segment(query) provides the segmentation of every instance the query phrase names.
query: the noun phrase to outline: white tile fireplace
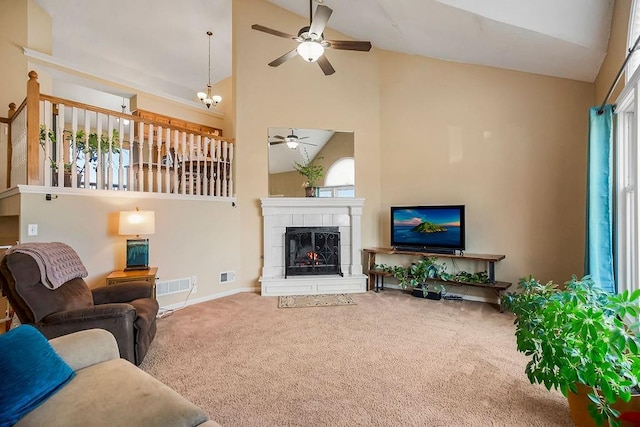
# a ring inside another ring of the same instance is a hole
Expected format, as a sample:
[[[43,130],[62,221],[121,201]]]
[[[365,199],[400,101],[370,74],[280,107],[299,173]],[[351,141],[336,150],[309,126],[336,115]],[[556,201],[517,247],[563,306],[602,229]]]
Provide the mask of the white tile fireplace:
[[[261,295],[266,296],[348,293],[367,292],[367,276],[363,274],[361,248],[361,221],[364,199],[348,198],[277,198],[261,198],[263,221],[263,264],[261,281]],[[286,227],[334,227],[340,228],[340,261],[342,274],[301,276],[290,276],[285,279],[285,235]]]

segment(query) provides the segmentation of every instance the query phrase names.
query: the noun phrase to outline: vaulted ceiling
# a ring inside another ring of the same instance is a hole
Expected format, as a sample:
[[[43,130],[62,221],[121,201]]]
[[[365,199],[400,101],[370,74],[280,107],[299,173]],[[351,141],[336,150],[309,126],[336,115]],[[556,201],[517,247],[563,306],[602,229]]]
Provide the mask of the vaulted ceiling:
[[[614,0],[347,0],[322,0],[334,11],[329,22],[330,27],[356,39],[372,41],[373,47],[461,62],[485,65],[591,82],[595,79],[607,50]],[[53,19],[53,56],[84,69],[186,100],[195,101],[195,93],[207,83],[208,40],[205,32],[212,29],[212,81],[217,82],[231,75],[231,0],[120,0],[98,1],[74,0],[36,0]],[[308,19],[310,3],[306,0],[267,0]],[[284,28],[277,22],[260,22],[260,24],[289,33],[296,33],[299,28]]]

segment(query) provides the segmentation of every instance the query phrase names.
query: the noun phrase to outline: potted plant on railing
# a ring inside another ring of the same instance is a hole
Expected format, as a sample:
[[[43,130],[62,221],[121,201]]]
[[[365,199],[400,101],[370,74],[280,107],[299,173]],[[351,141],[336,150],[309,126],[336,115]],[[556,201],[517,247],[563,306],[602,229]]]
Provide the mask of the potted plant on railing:
[[[543,285],[532,277],[520,279],[518,293],[511,293],[503,297],[503,304],[516,315],[515,325],[518,350],[531,358],[525,371],[531,383],[543,384],[547,389],[559,389],[568,399],[572,417],[577,426],[602,425],[606,422],[612,427],[621,426],[620,413],[640,410],[640,401],[636,400],[628,406],[637,387],[640,370],[640,341],[638,337],[638,324],[624,321],[628,315],[637,320],[640,311],[638,306],[640,290],[630,293],[626,291],[618,295],[609,294],[597,286],[588,276],[579,281],[575,276],[562,288],[551,282]]]
[[[64,187],[71,187],[71,179],[72,163],[75,162],[77,166],[77,176],[79,186],[87,164],[91,164],[95,170],[97,167],[98,156],[109,153],[109,145],[108,134],[103,133],[99,139],[97,133],[91,133],[86,138],[84,130],[78,130],[75,135],[76,152],[76,156],[73,162],[68,162],[64,163]],[[40,144],[44,151],[47,135],[53,146],[56,144],[56,132],[52,129],[46,130],[45,125],[40,125]],[[112,133],[111,144],[111,152],[115,154],[120,153],[120,146],[119,133],[115,128]],[[48,158],[52,172],[52,185],[57,185],[58,162],[57,164],[50,155]],[[73,139],[73,131],[64,130],[63,133],[64,137],[70,144]]]
[[[316,193],[316,187],[323,175],[324,171],[323,166],[315,163],[317,161],[323,159],[321,157],[311,160],[306,150],[304,150],[303,163],[295,162],[294,165],[295,170],[307,180],[303,184],[306,197],[315,197]]]

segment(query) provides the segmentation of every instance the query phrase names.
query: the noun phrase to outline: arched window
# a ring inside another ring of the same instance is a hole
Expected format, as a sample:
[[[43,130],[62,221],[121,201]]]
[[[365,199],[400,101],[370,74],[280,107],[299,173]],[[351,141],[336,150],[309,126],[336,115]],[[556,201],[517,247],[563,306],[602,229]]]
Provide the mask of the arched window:
[[[354,158],[342,158],[331,165],[328,170],[326,175],[325,184],[327,186],[333,186],[354,185],[355,179]]]
[[[327,171],[325,181],[325,186],[318,189],[318,197],[355,197],[355,167],[353,158],[342,158],[332,164]]]
[[[640,0],[633,0],[630,16],[629,28],[627,44],[627,53],[632,48],[636,40],[640,34]],[[626,67],[625,74],[626,81],[628,81],[640,64],[640,52],[636,52],[629,60]]]

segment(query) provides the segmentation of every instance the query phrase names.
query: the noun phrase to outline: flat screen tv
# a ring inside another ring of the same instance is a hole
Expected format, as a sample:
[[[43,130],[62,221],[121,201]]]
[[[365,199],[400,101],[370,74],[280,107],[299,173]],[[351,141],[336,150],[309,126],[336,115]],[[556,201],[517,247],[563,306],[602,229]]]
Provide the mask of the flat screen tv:
[[[439,253],[453,253],[457,250],[461,251],[465,249],[465,205],[436,205],[432,206],[391,206],[391,244],[395,249]]]

